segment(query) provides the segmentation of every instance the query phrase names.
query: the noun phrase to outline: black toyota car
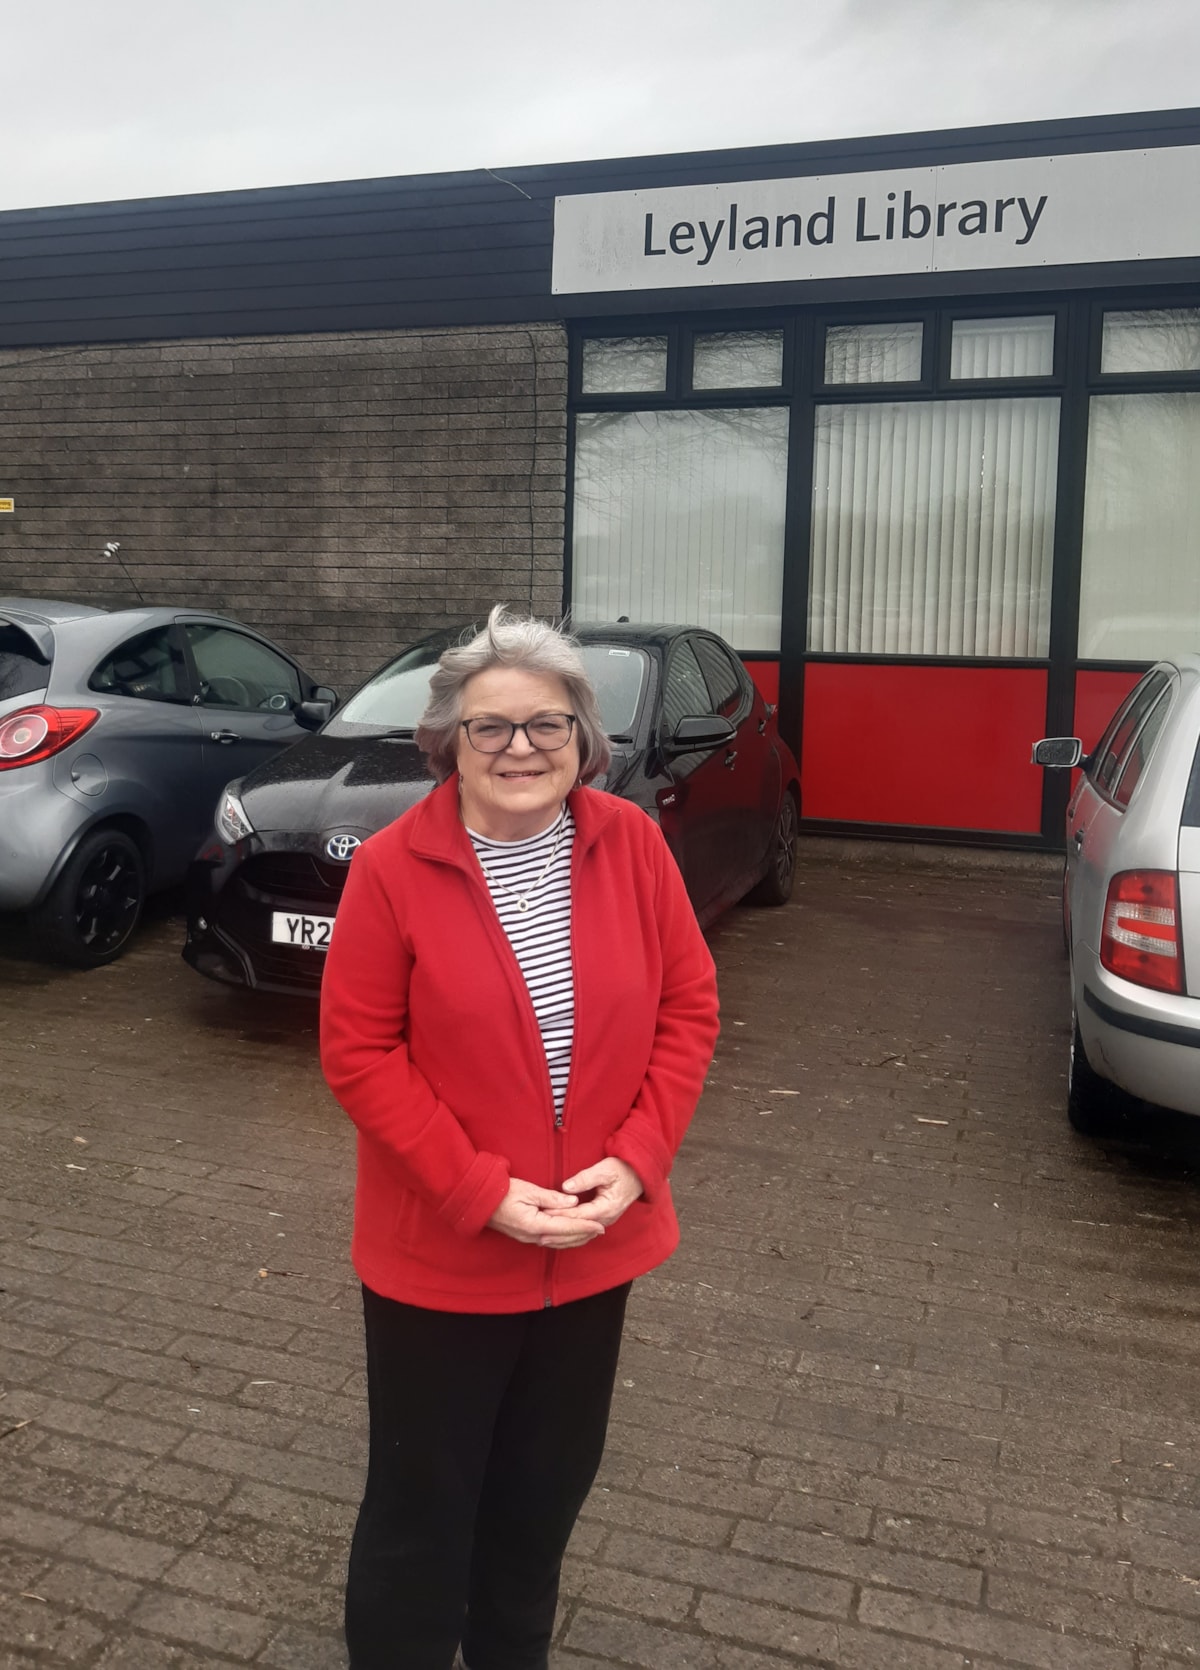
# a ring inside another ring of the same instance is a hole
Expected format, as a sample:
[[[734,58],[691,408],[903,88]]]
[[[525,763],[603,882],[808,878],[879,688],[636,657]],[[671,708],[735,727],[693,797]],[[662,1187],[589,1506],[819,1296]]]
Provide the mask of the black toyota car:
[[[408,649],[362,685],[318,732],[226,788],[218,807],[213,838],[190,868],[186,959],[197,971],[224,983],[278,992],[316,994],[348,863],[358,845],[429,792],[434,785],[413,738],[427,698],[430,673],[443,650],[463,636],[457,631],[435,635]],[[640,804],[663,828],[702,924],[748,894],[757,902],[782,905],[791,894],[799,813],[797,761],[777,733],[774,707],[765,703],[736,654],[716,635],[693,627],[621,624],[576,627],[613,749],[611,768],[596,786]]]

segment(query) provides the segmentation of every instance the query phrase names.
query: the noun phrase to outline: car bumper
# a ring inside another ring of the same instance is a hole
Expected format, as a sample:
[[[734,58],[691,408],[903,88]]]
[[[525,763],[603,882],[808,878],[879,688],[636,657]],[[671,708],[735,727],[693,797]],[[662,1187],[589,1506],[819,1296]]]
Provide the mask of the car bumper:
[[[349,866],[332,863],[301,837],[256,835],[234,849],[214,846],[201,854],[190,868],[187,880],[187,933],[182,955],[194,970],[220,983],[287,995],[318,997],[324,965],[323,951],[275,943],[270,933],[274,913],[334,917]]]
[[[1152,992],[1109,975],[1096,961],[1083,979],[1076,1010],[1084,1049],[1093,1068],[1133,1096],[1189,1115],[1200,1116],[1200,1000]]]
[[[8,770],[0,774],[0,911],[25,911],[40,903],[59,871],[63,857],[90,822],[90,810],[59,791],[52,778],[52,762]]]

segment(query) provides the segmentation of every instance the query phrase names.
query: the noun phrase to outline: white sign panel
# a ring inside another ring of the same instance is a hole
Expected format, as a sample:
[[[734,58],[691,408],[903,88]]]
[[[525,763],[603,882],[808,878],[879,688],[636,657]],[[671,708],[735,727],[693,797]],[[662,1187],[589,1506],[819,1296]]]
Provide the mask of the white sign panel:
[[[558,295],[1062,265],[1200,256],[1200,146],[1185,146],[910,168],[886,171],[566,196],[556,198],[552,289]]]

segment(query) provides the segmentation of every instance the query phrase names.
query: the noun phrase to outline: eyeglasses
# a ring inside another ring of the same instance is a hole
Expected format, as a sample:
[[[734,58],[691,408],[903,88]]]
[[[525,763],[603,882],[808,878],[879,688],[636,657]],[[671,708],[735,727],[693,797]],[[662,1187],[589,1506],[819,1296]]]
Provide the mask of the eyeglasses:
[[[527,722],[515,722],[490,716],[474,718],[460,722],[473,749],[484,754],[498,754],[509,747],[517,731],[523,731],[529,744],[540,751],[549,752],[564,749],[571,739],[576,715],[551,713],[539,715]]]

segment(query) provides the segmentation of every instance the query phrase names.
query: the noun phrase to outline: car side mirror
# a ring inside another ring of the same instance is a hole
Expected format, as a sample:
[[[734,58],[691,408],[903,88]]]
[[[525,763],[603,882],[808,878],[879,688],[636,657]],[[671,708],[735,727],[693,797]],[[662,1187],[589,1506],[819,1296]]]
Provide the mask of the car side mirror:
[[[1080,739],[1072,737],[1059,737],[1040,740],[1033,745],[1032,764],[1052,769],[1069,769],[1078,766],[1083,758],[1083,748]]]
[[[297,725],[306,730],[316,732],[327,722],[334,710],[335,702],[326,698],[315,698],[297,703],[293,708],[293,717]]]
[[[736,735],[736,727],[726,718],[713,714],[686,716],[680,719],[666,742],[667,751],[673,753],[685,753],[714,748],[733,739]]]

